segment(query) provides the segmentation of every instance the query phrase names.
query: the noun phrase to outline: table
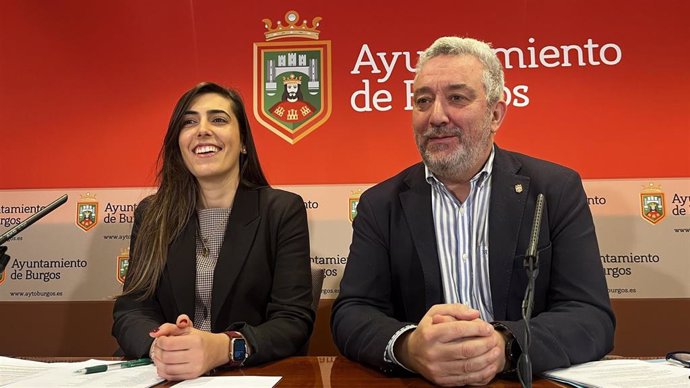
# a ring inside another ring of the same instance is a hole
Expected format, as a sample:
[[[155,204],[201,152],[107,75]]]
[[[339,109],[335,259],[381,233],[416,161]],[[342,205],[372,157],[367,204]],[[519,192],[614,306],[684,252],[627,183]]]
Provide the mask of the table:
[[[283,376],[277,386],[283,388],[303,388],[307,387],[324,388],[352,388],[361,387],[400,388],[435,387],[421,377],[389,377],[375,370],[349,360],[340,356],[311,357],[294,357],[254,367],[235,369],[220,370],[216,375],[229,376]],[[111,357],[22,357],[30,360],[49,362],[71,362],[82,361],[92,358],[108,360],[118,359]],[[534,379],[533,388],[544,388],[567,387],[552,381],[543,379]],[[504,388],[520,388],[519,382],[510,380],[495,380],[489,387]],[[156,387],[173,387],[175,382],[165,382]]]
[[[292,387],[296,388],[311,387],[336,388],[374,387],[378,388],[419,387],[435,387],[420,377],[389,377],[375,370],[349,360],[343,357],[330,356],[318,357],[293,357],[259,366],[234,370],[222,370],[219,375],[235,376],[240,375],[283,376],[276,387]],[[538,379],[533,384],[533,388],[564,387],[563,385],[544,379]],[[497,380],[492,383],[490,387],[520,387],[519,381]]]

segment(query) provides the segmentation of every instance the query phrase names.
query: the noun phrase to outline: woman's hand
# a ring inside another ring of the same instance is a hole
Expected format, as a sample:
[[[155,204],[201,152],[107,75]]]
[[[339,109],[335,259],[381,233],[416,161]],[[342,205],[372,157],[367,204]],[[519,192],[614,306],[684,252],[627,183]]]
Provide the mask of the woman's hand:
[[[163,378],[175,381],[195,378],[218,366],[228,362],[229,338],[224,334],[215,334],[195,329],[187,315],[182,314],[177,319],[175,324],[165,323],[149,334],[154,338],[150,355],[156,366],[158,375]]]

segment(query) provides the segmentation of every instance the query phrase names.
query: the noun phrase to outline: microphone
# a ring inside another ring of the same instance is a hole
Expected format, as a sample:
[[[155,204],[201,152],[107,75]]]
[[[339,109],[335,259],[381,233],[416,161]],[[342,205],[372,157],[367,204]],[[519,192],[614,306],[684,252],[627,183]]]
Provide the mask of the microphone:
[[[545,199],[544,195],[540,193],[537,197],[536,207],[534,216],[533,221],[532,229],[528,246],[525,257],[525,266],[527,266],[528,260],[533,259],[538,261],[538,255],[537,248],[539,236],[541,221]]]
[[[534,291],[536,278],[539,272],[538,265],[538,242],[542,215],[545,202],[545,196],[540,193],[537,197],[535,212],[528,246],[523,263],[527,273],[528,283],[522,305],[522,316],[525,323],[525,348],[519,358],[517,367],[518,377],[523,387],[532,387],[532,368],[529,354],[529,350],[531,338],[530,321],[534,303]]]
[[[0,235],[0,272],[2,272],[9,261],[10,257],[5,254],[7,248],[1,245],[26,228],[34,223],[66,202],[68,198],[67,193],[51,203],[41,210],[27,218],[27,219]]]

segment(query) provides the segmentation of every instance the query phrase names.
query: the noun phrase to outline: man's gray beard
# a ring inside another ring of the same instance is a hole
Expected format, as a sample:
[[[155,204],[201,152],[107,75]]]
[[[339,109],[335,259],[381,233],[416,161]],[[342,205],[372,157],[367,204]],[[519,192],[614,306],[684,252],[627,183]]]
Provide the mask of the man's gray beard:
[[[418,143],[418,148],[424,162],[434,175],[440,178],[452,178],[465,176],[485,157],[484,152],[491,142],[491,135],[489,123],[486,123],[481,138],[474,144],[468,144],[467,133],[455,128],[431,128],[426,131],[422,137],[428,136],[432,134],[437,134],[452,135],[458,137],[461,148],[449,155],[441,156],[433,156],[430,152],[423,149],[423,145]]]

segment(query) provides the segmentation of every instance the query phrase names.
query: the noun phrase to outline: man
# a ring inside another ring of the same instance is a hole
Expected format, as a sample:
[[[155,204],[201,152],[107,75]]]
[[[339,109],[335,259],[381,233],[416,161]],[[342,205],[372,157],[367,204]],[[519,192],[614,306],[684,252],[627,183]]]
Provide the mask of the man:
[[[528,281],[522,262],[528,245],[537,195],[542,192],[546,199],[539,239],[539,276],[536,283],[530,352],[534,373],[598,359],[612,349],[615,319],[611,308],[592,219],[579,175],[570,169],[498,148],[492,141],[506,114],[502,65],[488,44],[467,38],[441,37],[421,55],[414,84],[413,130],[423,161],[362,193],[353,225],[353,240],[339,295],[333,307],[331,327],[336,345],[345,356],[391,373],[411,370],[440,385],[486,384],[498,374],[512,371],[525,342],[521,305]]]
[[[282,95],[282,100],[271,107],[270,111],[274,116],[280,120],[291,123],[302,121],[312,116],[316,109],[310,104],[303,100],[303,96],[300,89],[302,80],[302,76],[297,76],[291,74],[287,77],[283,77],[284,91]]]

